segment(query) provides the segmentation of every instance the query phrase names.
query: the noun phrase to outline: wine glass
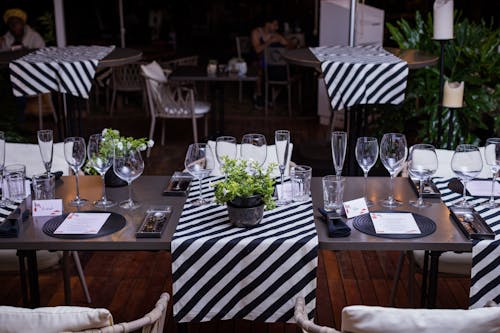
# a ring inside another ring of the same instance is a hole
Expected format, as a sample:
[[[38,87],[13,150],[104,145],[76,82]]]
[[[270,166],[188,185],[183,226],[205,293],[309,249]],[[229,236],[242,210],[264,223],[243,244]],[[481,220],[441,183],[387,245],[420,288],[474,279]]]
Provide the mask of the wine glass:
[[[291,201],[285,197],[284,184],[284,175],[286,164],[288,160],[289,155],[290,133],[288,130],[276,130],[275,133],[275,145],[280,174],[281,176],[281,195],[278,199],[276,203],[278,206],[287,204]]]
[[[144,169],[144,163],[140,151],[136,149],[128,149],[120,145],[114,144],[113,170],[119,178],[127,182],[129,195],[128,199],[120,202],[119,207],[129,210],[133,210],[140,207],[140,203],[136,201],[134,202],[132,198],[132,188],[131,183],[143,173]]]
[[[84,138],[80,137],[69,137],[64,140],[64,153],[66,161],[69,165],[73,171],[75,175],[76,185],[76,197],[68,203],[69,205],[78,207],[86,204],[89,200],[80,198],[79,187],[79,170],[83,165],[85,161],[86,153],[86,146]]]
[[[4,207],[10,202],[6,199],[4,199],[4,191],[3,172],[5,161],[5,135],[3,131],[0,131],[0,186],[2,189],[2,191],[0,199],[0,207]]]
[[[103,186],[102,195],[101,199],[94,202],[94,206],[100,208],[107,208],[112,207],[116,205],[116,203],[112,201],[107,199],[106,193],[105,182],[105,175],[111,166],[113,162],[113,150],[110,148],[111,144],[106,145],[105,138],[100,134],[94,134],[90,136],[88,147],[88,158],[92,167],[93,167],[95,171],[99,173],[102,178]]]
[[[241,148],[241,157],[245,160],[250,162],[252,161],[256,161],[262,166],[266,160],[267,156],[267,145],[265,136],[261,134],[245,134],[242,139]]]
[[[390,193],[387,199],[383,200],[381,203],[382,206],[390,208],[394,208],[402,205],[402,202],[394,198],[394,178],[403,166],[407,156],[407,144],[405,135],[400,133],[388,133],[383,136],[380,146],[380,158],[384,166],[388,171],[390,175]]]
[[[335,131],[331,133],[331,145],[332,153],[334,168],[336,173],[337,179],[340,179],[345,159],[347,143],[347,133],[345,132]]]
[[[372,137],[359,137],[356,144],[355,153],[356,159],[360,167],[363,171],[364,175],[364,195],[367,206],[370,207],[375,203],[367,198],[367,182],[368,174],[370,170],[375,164],[377,160],[379,152],[378,142],[376,138]]]
[[[216,157],[222,171],[223,166],[224,162],[224,157],[235,159],[236,158],[237,150],[236,138],[231,136],[222,136],[216,138]]]
[[[482,159],[478,146],[467,144],[459,144],[456,148],[451,161],[451,166],[452,170],[463,183],[463,193],[462,200],[454,205],[455,207],[464,208],[472,208],[474,204],[470,204],[466,199],[467,183],[478,175],[482,169]]]
[[[38,143],[41,157],[48,176],[50,173],[52,164],[53,154],[53,130],[38,130],[37,133]]]
[[[189,146],[185,159],[185,167],[188,172],[192,175],[199,180],[199,197],[191,202],[194,206],[199,206],[204,205],[209,203],[210,201],[203,198],[202,190],[202,186],[203,178],[207,177],[212,171],[214,167],[214,163],[213,158],[212,151],[209,145],[204,143],[194,143]]]
[[[485,162],[490,166],[490,170],[492,173],[492,180],[491,195],[489,200],[487,204],[486,204],[488,208],[497,208],[500,204],[495,202],[495,185],[498,172],[500,169],[500,138],[489,138],[486,142],[484,154],[485,156]]]
[[[418,208],[422,208],[431,206],[431,203],[424,202],[423,197],[424,182],[428,180],[433,175],[436,173],[438,166],[438,158],[434,146],[429,144],[417,144],[412,146],[410,150],[408,165],[410,176],[419,180],[419,199],[410,201],[410,204]]]

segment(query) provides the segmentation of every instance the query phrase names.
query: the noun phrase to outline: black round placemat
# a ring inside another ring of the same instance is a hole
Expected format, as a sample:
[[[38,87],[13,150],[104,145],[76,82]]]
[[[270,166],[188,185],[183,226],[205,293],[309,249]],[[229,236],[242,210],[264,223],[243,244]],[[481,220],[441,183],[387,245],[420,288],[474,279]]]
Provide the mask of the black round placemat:
[[[463,184],[458,178],[454,178],[449,181],[448,186],[449,189],[454,192],[462,195],[463,193]],[[478,198],[485,197],[483,198],[488,198],[491,196],[487,195],[489,196],[473,196]],[[487,180],[491,182],[491,179],[481,179],[477,178],[473,180]],[[466,194],[467,196],[471,196],[471,195],[467,189]],[[497,198],[498,198],[498,196],[494,196]]]
[[[436,223],[429,218],[416,213],[412,213],[421,232],[420,234],[377,234],[371,219],[370,214],[366,214],[358,216],[353,219],[353,226],[359,231],[366,234],[373,236],[385,238],[398,239],[402,239],[419,238],[427,236],[433,233],[436,229]],[[376,211],[372,213],[411,213],[406,211]]]
[[[64,214],[60,216],[55,217],[51,219],[44,224],[42,229],[44,233],[52,237],[64,239],[87,239],[100,237],[111,234],[122,229],[126,225],[126,221],[124,217],[117,213],[112,212],[94,211],[85,211],[84,213],[111,213],[107,220],[101,228],[98,233],[94,234],[54,234],[54,232],[59,226],[66,218],[70,214]]]

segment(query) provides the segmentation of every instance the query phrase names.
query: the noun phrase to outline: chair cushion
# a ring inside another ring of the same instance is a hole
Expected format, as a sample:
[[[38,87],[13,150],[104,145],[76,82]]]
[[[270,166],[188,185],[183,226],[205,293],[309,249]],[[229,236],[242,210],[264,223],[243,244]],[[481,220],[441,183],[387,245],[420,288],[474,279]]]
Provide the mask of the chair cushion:
[[[65,331],[79,331],[88,329],[105,327],[113,324],[112,314],[106,309],[100,308],[93,309],[93,308],[67,306],[51,307],[45,307],[34,309],[30,309],[7,306],[0,306],[0,333],[7,333],[35,332],[42,333],[53,333]]]
[[[266,168],[270,163],[274,163],[278,164],[277,160],[276,151],[275,145],[267,145],[267,155],[263,167]],[[215,165],[211,175],[214,176],[221,176],[222,174],[220,170],[220,166],[217,160],[216,155],[216,141],[207,141],[212,150]],[[293,151],[293,145],[294,144],[290,143],[290,147],[289,151],[290,151],[288,158],[287,163],[285,170],[285,175],[288,176],[289,172],[289,168],[291,156]],[[277,167],[272,171],[272,176],[274,177],[281,176]],[[237,158],[240,158],[241,145],[239,143],[237,146]]]
[[[160,65],[155,61],[154,61],[147,65],[141,65],[141,68],[144,75],[156,81],[167,83],[167,78],[164,71]]]
[[[470,276],[471,272],[472,260],[472,253],[468,252],[460,253],[450,252],[443,252],[439,258],[439,272],[443,273],[456,274]],[[419,267],[423,267],[424,255],[424,250],[417,250],[413,252],[415,260]]]
[[[442,177],[447,178],[456,177],[455,173],[451,170],[451,161],[455,150],[436,149],[436,153],[438,158],[438,169],[434,176],[437,177]],[[483,161],[483,167],[481,173],[476,178],[491,178],[492,174],[488,165],[486,164],[484,154],[484,146],[479,148]]]
[[[363,306],[362,305],[345,307],[342,312],[342,332],[359,333],[428,333],[444,332],[463,333],[498,333],[500,329],[500,307],[483,308],[468,310],[414,309],[401,309],[372,306]]]
[[[5,165],[18,163],[26,165],[26,176],[31,178],[33,175],[45,172],[45,169],[41,157],[38,145],[36,144],[10,143],[6,143]],[[64,143],[54,143],[53,154],[53,158],[51,170],[54,171],[62,171],[64,175],[68,175],[69,168],[64,156]]]
[[[205,114],[209,112],[210,110],[210,103],[199,101],[195,101],[195,111],[194,109],[195,114]]]

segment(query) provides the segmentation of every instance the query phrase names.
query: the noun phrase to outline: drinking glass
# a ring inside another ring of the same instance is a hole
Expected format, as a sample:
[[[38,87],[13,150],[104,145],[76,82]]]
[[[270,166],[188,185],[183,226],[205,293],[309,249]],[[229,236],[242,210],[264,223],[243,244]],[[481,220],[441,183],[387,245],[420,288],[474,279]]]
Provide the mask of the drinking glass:
[[[419,199],[410,201],[410,205],[420,208],[432,206],[430,203],[424,202],[423,197],[424,182],[428,180],[433,175],[436,173],[438,166],[438,161],[434,146],[427,144],[417,144],[411,147],[409,157],[408,168],[411,178],[417,178],[419,181]]]
[[[241,158],[249,162],[256,161],[262,166],[266,160],[267,156],[267,145],[265,136],[261,134],[245,134],[242,139],[241,146]]]
[[[221,172],[224,162],[224,157],[235,159],[236,158],[237,150],[236,138],[231,136],[222,136],[216,138],[216,157],[218,162],[220,166]]]
[[[80,137],[69,137],[64,140],[64,153],[66,161],[69,165],[73,171],[75,175],[76,185],[76,197],[68,203],[69,205],[78,207],[86,204],[89,200],[80,198],[79,187],[79,170],[83,165],[85,161],[86,155],[86,146],[84,138]]]
[[[374,202],[368,199],[367,194],[367,182],[368,174],[370,170],[375,164],[377,160],[379,152],[378,142],[376,138],[372,137],[359,137],[356,144],[355,153],[356,159],[360,167],[363,171],[364,175],[364,195],[367,206],[369,207],[374,205]]]
[[[102,134],[94,134],[90,136],[88,147],[88,158],[91,165],[97,173],[101,176],[103,184],[102,195],[101,199],[94,202],[94,206],[100,208],[105,208],[112,207],[116,205],[116,203],[112,201],[107,199],[106,193],[105,182],[105,173],[109,170],[113,163],[113,157],[114,151],[108,147],[112,146],[108,144]]]
[[[26,176],[26,166],[22,164],[13,164],[5,166],[4,171],[6,182],[7,187],[9,195],[8,196],[9,202],[21,202],[26,196],[25,180]]]
[[[384,166],[388,171],[390,175],[390,193],[387,199],[380,202],[383,207],[394,208],[402,205],[402,202],[394,198],[394,178],[403,166],[407,156],[407,142],[404,134],[398,133],[388,133],[383,136],[380,146],[380,158]]]
[[[338,179],[340,179],[345,159],[347,143],[347,134],[348,133],[344,132],[335,131],[331,133],[331,144],[332,154],[335,172]]]
[[[188,172],[192,175],[199,180],[199,197],[191,202],[194,206],[199,206],[204,205],[209,203],[210,201],[203,198],[202,189],[202,183],[204,178],[208,176],[213,171],[214,165],[212,151],[208,144],[202,143],[194,143],[189,146],[185,159],[185,167]]]
[[[50,174],[51,167],[53,158],[53,130],[38,130],[37,133],[38,143],[41,156],[43,163],[47,173],[47,175]]]
[[[463,183],[463,193],[462,200],[454,205],[455,207],[464,208],[471,208],[475,205],[468,203],[466,197],[467,183],[478,175],[482,169],[482,158],[479,150],[477,146],[468,144],[460,144],[456,148],[451,161],[451,166],[452,170]]]
[[[323,191],[324,209],[327,211],[334,211],[340,215],[342,211],[343,199],[343,194],[345,183],[345,178],[338,178],[332,175],[327,175],[322,178]]]
[[[8,204],[8,200],[4,198],[5,189],[4,188],[3,175],[5,160],[5,135],[3,131],[0,131],[0,186],[2,189],[2,191],[0,199],[0,207],[4,207]]]
[[[113,172],[121,179],[127,182],[128,186],[129,197],[127,200],[120,202],[119,207],[129,210],[133,210],[140,207],[140,203],[136,201],[134,202],[132,198],[132,188],[131,183],[143,173],[144,169],[144,163],[140,151],[135,149],[121,149],[114,144]]]
[[[490,199],[486,205],[490,208],[497,208],[500,204],[495,202],[495,185],[498,172],[500,169],[500,138],[489,138],[486,142],[484,154],[485,154],[485,161],[489,166],[492,173],[492,181],[491,194]]]
[[[275,145],[277,158],[281,179],[281,195],[276,202],[277,206],[289,204],[291,198],[285,198],[284,179],[284,174],[286,166],[287,161],[289,156],[290,134],[289,130],[276,130],[275,133]]]

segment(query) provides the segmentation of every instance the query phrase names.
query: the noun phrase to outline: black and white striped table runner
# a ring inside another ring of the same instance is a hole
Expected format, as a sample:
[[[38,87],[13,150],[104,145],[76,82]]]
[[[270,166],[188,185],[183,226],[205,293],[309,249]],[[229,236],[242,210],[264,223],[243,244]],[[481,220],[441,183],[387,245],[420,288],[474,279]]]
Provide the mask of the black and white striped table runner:
[[[483,197],[475,197],[469,196],[468,201],[478,205],[474,208],[483,218],[490,227],[495,232],[496,236],[494,240],[473,241],[472,258],[471,283],[469,308],[476,308],[483,307],[490,299],[500,304],[500,208],[490,209],[480,204],[485,203],[490,199]],[[448,187],[448,183],[452,179],[438,178],[433,179],[441,193],[443,202],[448,206],[452,205],[461,200],[462,195],[452,191]]]
[[[0,223],[2,223],[19,207],[20,203],[21,202],[11,202],[2,207],[0,207]]]
[[[13,61],[9,64],[11,81],[14,95],[18,97],[23,96],[31,96],[55,91],[63,93],[68,93],[75,96],[83,98],[88,98],[92,83],[99,60],[103,58],[112,51],[114,47],[92,46],[70,46],[62,48],[52,47],[40,49],[17,60]]]
[[[406,62],[386,51],[381,46],[358,46],[354,47],[342,46],[333,46],[329,47],[322,47],[310,48],[311,51],[321,63],[321,67],[332,109],[337,110],[360,104],[399,104],[403,102],[407,83],[408,71],[408,66]]]
[[[244,319],[267,322],[293,322],[294,301],[297,296],[303,296],[306,300],[308,313],[312,317],[315,307],[317,256],[318,241],[315,227],[311,200],[306,202],[294,203],[265,212],[263,220],[258,226],[248,229],[235,227],[229,223],[226,207],[214,204],[200,207],[193,207],[188,201],[199,194],[199,181],[194,181],[172,240],[174,319],[179,322],[195,322],[230,319]],[[214,191],[209,185],[222,177],[210,177],[204,180],[202,192],[206,198],[214,198]]]

